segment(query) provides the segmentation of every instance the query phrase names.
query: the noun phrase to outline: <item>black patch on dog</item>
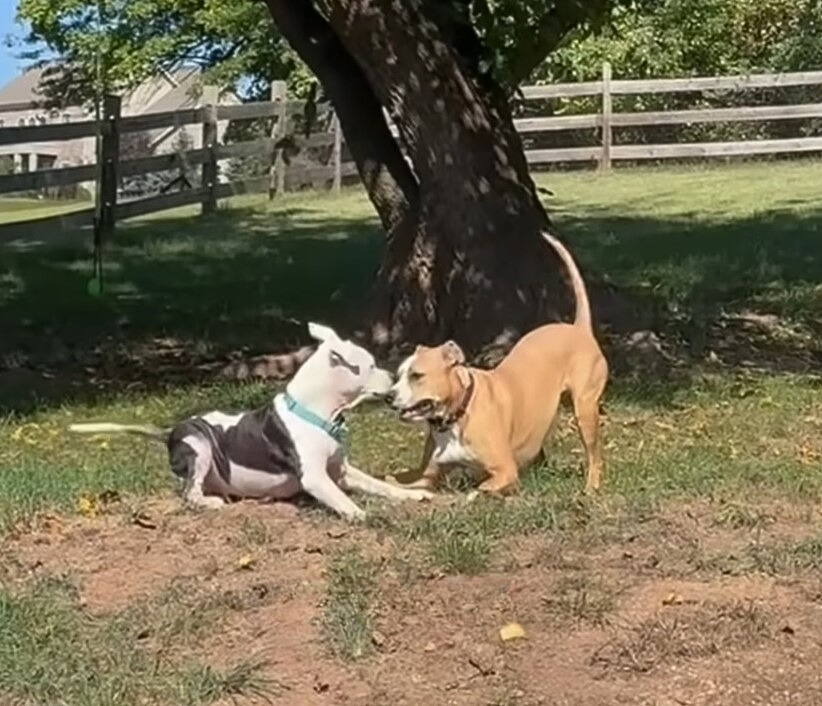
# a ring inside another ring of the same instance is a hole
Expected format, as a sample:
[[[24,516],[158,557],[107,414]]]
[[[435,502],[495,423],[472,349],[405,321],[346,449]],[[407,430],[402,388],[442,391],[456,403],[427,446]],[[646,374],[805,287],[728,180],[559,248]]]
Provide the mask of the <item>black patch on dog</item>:
[[[188,476],[195,452],[182,440],[187,436],[196,435],[209,443],[215,468],[226,483],[230,483],[230,461],[257,471],[273,473],[292,473],[301,478],[302,472],[296,447],[285,425],[276,412],[275,407],[271,405],[243,414],[238,423],[226,429],[209,423],[201,417],[194,417],[178,424],[171,432],[168,443],[169,458],[172,470],[178,476]]]

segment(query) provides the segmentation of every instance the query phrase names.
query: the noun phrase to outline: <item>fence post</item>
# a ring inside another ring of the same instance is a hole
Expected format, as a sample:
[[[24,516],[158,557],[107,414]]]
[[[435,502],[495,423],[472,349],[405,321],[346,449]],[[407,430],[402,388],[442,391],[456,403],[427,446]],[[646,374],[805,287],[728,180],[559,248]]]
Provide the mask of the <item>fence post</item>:
[[[287,134],[288,111],[287,98],[287,85],[285,81],[273,81],[271,85],[271,101],[277,104],[276,119],[272,128],[272,137],[275,141],[282,140]],[[274,195],[283,193],[285,189],[285,173],[286,167],[282,148],[277,148],[275,158],[269,174],[269,199],[273,199]]]
[[[342,144],[343,136],[340,122],[336,112],[333,112],[332,124],[333,134],[334,139],[332,156],[333,170],[333,180],[332,189],[335,194],[341,193],[341,182],[342,176],[341,172],[342,150]]]
[[[202,165],[201,174],[201,187],[203,191],[201,206],[201,214],[215,213],[217,206],[217,196],[218,166],[216,156],[216,148],[218,137],[217,107],[219,99],[219,88],[214,86],[204,86],[201,98],[203,109],[202,136],[202,148],[206,150],[206,155]]]
[[[602,153],[600,161],[600,170],[605,171],[610,170],[611,166],[612,134],[612,101],[611,88],[612,68],[610,62],[605,61],[602,67],[602,111],[601,120],[602,142]]]
[[[101,242],[114,234],[116,218],[116,207],[118,180],[119,140],[119,122],[121,107],[121,100],[119,96],[107,95],[103,99],[101,118],[101,136],[97,161],[96,189],[97,215],[99,222],[99,235]]]

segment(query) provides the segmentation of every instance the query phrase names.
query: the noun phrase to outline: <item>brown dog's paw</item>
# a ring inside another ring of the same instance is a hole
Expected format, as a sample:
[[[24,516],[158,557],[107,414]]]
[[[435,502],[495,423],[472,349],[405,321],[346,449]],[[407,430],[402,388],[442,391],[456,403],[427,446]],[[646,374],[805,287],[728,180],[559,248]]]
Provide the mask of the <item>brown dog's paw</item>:
[[[503,498],[512,495],[517,494],[519,490],[519,483],[517,482],[505,484],[494,483],[490,480],[481,484],[478,489],[482,493],[489,497]]]

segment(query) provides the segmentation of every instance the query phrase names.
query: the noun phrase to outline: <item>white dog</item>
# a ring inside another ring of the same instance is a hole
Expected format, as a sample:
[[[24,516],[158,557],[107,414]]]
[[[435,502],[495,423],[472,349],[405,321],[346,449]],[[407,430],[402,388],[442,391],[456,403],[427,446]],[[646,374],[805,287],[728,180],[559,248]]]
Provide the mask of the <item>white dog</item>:
[[[331,328],[311,323],[308,331],[321,344],[300,368],[283,393],[276,396],[273,402],[258,410],[235,414],[216,411],[190,418],[167,430],[150,426],[95,423],[70,425],[70,430],[81,433],[135,433],[157,439],[167,444],[172,472],[185,481],[184,498],[193,504],[210,508],[222,507],[226,498],[288,499],[303,491],[347,519],[363,519],[365,514],[342,489],[353,489],[395,500],[421,500],[432,496],[428,491],[402,488],[383,482],[351,466],[345,457],[343,445],[345,429],[342,413],[367,399],[386,395],[392,386],[391,374],[375,366],[373,355],[350,341],[341,339]]]

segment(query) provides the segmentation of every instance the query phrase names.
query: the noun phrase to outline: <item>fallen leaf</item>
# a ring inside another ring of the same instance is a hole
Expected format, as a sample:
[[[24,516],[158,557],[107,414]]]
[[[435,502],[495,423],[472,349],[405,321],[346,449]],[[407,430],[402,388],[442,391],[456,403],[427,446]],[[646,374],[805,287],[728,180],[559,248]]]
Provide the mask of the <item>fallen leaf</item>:
[[[121,498],[119,492],[115,490],[104,490],[98,496],[100,501],[104,504],[111,504],[119,502]]]
[[[683,603],[683,600],[681,596],[674,592],[670,592],[662,601],[662,605],[678,605]]]
[[[329,538],[334,539],[339,539],[345,537],[349,532],[345,529],[329,529],[326,533]]]
[[[485,654],[483,655],[475,655],[468,658],[468,663],[482,676],[490,676],[496,673],[495,672],[492,659],[490,655]]]
[[[817,465],[822,458],[822,454],[816,449],[811,446],[806,442],[796,447],[796,455],[799,462],[804,465]]]
[[[85,517],[94,517],[100,514],[100,506],[97,499],[94,495],[84,494],[77,499],[77,510],[79,514]]]
[[[157,525],[149,516],[144,513],[136,513],[133,518],[133,523],[138,526],[147,529],[156,529]]]
[[[313,690],[317,693],[324,693],[328,691],[330,687],[329,683],[322,680],[318,677],[316,675],[314,679]]]
[[[384,645],[386,641],[385,637],[382,633],[377,630],[374,630],[371,637],[372,642],[375,646],[380,647]]]
[[[510,623],[500,628],[499,634],[502,641],[510,641],[525,638],[525,632],[523,627],[517,623]]]
[[[250,554],[244,554],[237,562],[237,568],[243,570],[249,570],[253,567],[256,562],[256,560],[254,556]]]

